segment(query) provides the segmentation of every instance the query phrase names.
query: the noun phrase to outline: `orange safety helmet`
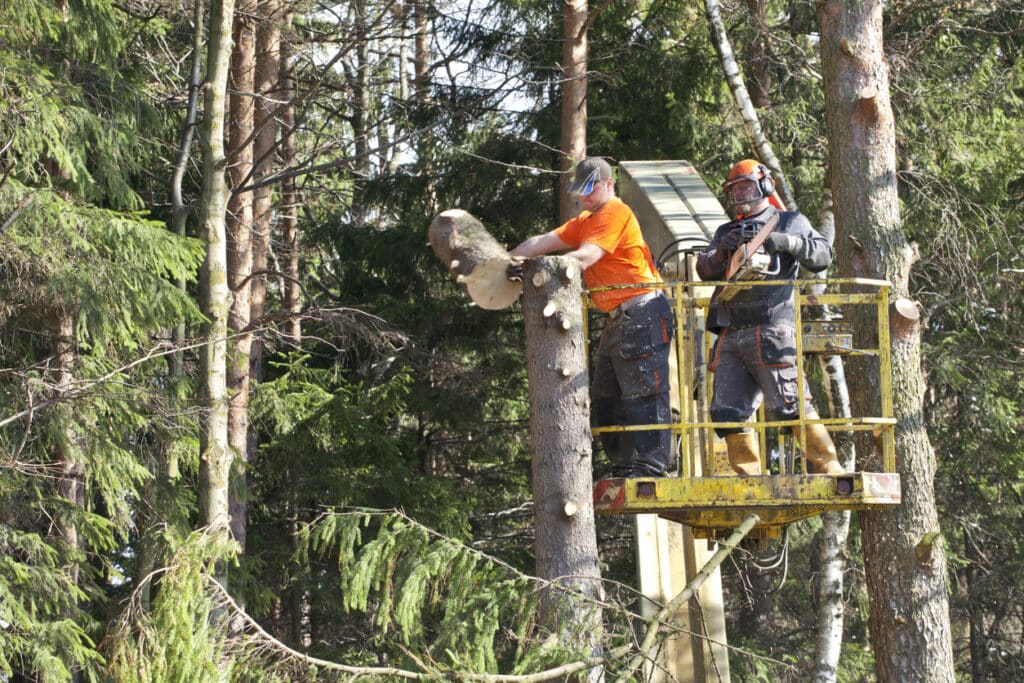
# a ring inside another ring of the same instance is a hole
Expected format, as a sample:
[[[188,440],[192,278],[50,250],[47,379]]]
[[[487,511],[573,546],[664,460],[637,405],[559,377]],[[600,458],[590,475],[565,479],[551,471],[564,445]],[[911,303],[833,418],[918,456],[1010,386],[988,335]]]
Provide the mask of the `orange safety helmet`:
[[[727,180],[723,185],[723,190],[730,199],[734,205],[753,202],[761,198],[771,198],[775,190],[775,182],[768,167],[758,161],[751,159],[744,159],[735,164],[730,171]],[[738,186],[746,181],[751,181],[753,185]],[[743,192],[749,188],[752,192]],[[756,194],[752,191],[756,188]]]

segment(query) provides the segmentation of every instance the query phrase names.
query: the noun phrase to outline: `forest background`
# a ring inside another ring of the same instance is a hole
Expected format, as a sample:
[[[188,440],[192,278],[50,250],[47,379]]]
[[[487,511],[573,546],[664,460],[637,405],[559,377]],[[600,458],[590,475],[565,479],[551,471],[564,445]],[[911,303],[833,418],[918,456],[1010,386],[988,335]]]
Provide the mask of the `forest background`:
[[[0,675],[6,680],[328,679],[358,673],[384,678],[412,670],[441,679],[455,672],[525,674],[579,659],[579,653],[537,638],[523,323],[517,309],[496,314],[472,307],[425,246],[429,220],[442,208],[464,207],[508,245],[559,223],[562,5],[525,0],[480,2],[238,2],[226,100],[218,103],[206,41],[217,12],[162,0],[26,2],[0,10],[0,165]],[[895,121],[902,230],[920,252],[909,285],[923,312],[924,421],[935,450],[935,492],[946,553],[956,676],[973,681],[1024,679],[1021,402],[1024,169],[1024,12],[1016,2],[887,2],[884,35]],[[590,10],[586,152],[615,160],[686,159],[716,188],[735,159],[755,156],[712,45],[702,2],[599,3]],[[814,220],[827,207],[825,106],[815,2],[749,0],[721,3],[727,28],[759,117],[803,211]],[[724,566],[733,676],[740,680],[799,680],[815,650],[813,583],[821,521],[794,524],[784,566],[741,552]],[[844,642],[837,680],[872,680],[873,658],[857,524],[847,539]],[[633,541],[623,521],[601,518],[598,529],[610,638],[631,638]],[[227,177],[226,269],[210,279],[208,217],[218,190],[207,182],[220,104]],[[209,424],[226,424],[233,540],[204,531],[217,508]],[[210,348],[227,354],[223,411],[210,409]],[[217,344],[211,290],[231,309]],[[830,169],[829,183],[843,182],[844,169]]]

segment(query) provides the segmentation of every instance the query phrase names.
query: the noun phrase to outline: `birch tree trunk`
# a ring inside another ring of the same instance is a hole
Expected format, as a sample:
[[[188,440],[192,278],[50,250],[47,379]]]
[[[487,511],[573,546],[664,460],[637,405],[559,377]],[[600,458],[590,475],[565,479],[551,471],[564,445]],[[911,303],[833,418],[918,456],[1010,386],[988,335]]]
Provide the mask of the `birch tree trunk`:
[[[251,319],[251,276],[253,269],[252,234],[253,214],[253,194],[249,191],[239,191],[250,181],[253,165],[255,37],[255,0],[243,0],[234,16],[233,37],[234,47],[231,58],[231,93],[229,101],[228,147],[231,157],[228,174],[232,189],[226,219],[227,229],[228,283],[233,296],[230,307],[229,329],[233,336],[228,345],[227,384],[229,399],[229,414],[228,423],[230,447],[240,467],[232,468],[230,499],[231,530],[243,553],[245,548],[245,501],[244,465],[248,451],[249,431],[248,410],[252,335],[248,330]]]
[[[565,0],[563,11],[561,137],[561,156],[559,188],[561,222],[567,221],[579,212],[579,202],[568,192],[572,179],[570,171],[586,154],[588,41],[586,27],[588,8],[588,0]]]
[[[302,331],[300,313],[302,309],[302,293],[299,284],[299,238],[297,226],[299,195],[295,178],[291,176],[284,180],[281,190],[280,207],[280,217],[285,278],[284,289],[284,305],[289,314],[287,326],[287,336],[297,348],[301,343]],[[280,109],[281,127],[281,163],[285,169],[297,167],[295,140],[296,125],[294,103],[296,92],[294,76],[294,53],[290,41],[292,33],[289,29],[287,36],[282,36],[280,62],[281,99],[284,103]],[[293,16],[289,11],[283,22],[284,27],[291,28]]]
[[[540,611],[543,624],[570,646],[583,643],[590,654],[597,656],[601,653],[601,590],[592,494],[592,454],[589,421],[588,375],[584,350],[580,273],[576,260],[563,257],[546,257],[527,260],[524,275],[523,314],[526,333],[533,491],[535,504],[537,577],[553,582],[541,597]],[[601,670],[591,670],[589,680],[601,680]]]
[[[711,40],[717,51],[722,69],[759,160],[771,168],[779,192],[789,210],[799,210],[794,195],[782,171],[782,167],[762,129],[757,115],[732,50],[721,14],[721,10],[718,0],[705,0],[705,13],[709,24]]]
[[[226,378],[227,335],[230,300],[227,271],[227,241],[225,219],[228,195],[224,141],[225,102],[231,50],[231,31],[235,0],[213,0],[211,7],[203,122],[201,132],[204,154],[200,217],[201,233],[206,245],[206,253],[200,276],[202,310],[209,322],[205,325],[201,361],[201,377],[205,401],[206,417],[201,431],[200,512],[202,522],[216,533],[227,533],[229,526],[228,487],[232,455],[228,437],[228,400]],[[226,586],[226,574],[219,569],[218,581]]]
[[[878,680],[884,683],[952,682],[954,677],[946,576],[946,557],[939,533],[933,482],[935,459],[923,422],[924,381],[921,369],[919,320],[914,306],[906,300],[910,270],[916,255],[902,234],[898,210],[895,161],[895,129],[889,97],[889,78],[882,45],[883,1],[850,2],[829,0],[818,4],[829,149],[829,169],[842,180],[832,183],[837,230],[836,248],[841,276],[883,278],[893,283],[894,304],[891,320],[892,381],[896,430],[897,467],[902,479],[902,505],[896,508],[862,513],[866,576],[870,605],[870,619]],[[852,393],[855,414],[874,414],[880,392],[877,369],[868,365],[869,359],[851,359],[852,375],[860,380]],[[858,452],[867,456],[868,463],[879,461],[879,443],[868,435],[858,441]],[[868,329],[868,322],[852,315],[859,330]],[[865,318],[868,312],[853,311]]]
[[[834,683],[837,679],[845,618],[844,588],[845,558],[851,515],[850,511],[831,511],[822,514],[817,577],[814,584],[817,619],[816,648],[812,681],[816,683]],[[839,355],[820,357],[831,417],[850,417],[852,413],[844,363]],[[825,186],[819,221],[819,230],[833,246],[835,239],[835,220],[830,189]],[[853,471],[855,459],[852,433],[846,431],[837,444],[839,460],[847,471]],[[823,317],[829,318],[828,309],[822,311]]]

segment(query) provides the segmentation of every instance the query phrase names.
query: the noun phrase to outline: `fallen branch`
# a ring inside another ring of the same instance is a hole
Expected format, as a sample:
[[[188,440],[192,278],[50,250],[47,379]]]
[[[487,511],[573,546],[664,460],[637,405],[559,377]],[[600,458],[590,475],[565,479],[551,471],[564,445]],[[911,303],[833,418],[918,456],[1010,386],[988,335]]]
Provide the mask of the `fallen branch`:
[[[617,679],[617,683],[627,681],[644,661],[652,657],[652,651],[658,639],[658,633],[663,623],[693,597],[707,579],[729,555],[760,519],[757,514],[752,513],[735,530],[684,589],[660,610],[648,623],[647,632],[639,647],[639,651],[630,661]]]

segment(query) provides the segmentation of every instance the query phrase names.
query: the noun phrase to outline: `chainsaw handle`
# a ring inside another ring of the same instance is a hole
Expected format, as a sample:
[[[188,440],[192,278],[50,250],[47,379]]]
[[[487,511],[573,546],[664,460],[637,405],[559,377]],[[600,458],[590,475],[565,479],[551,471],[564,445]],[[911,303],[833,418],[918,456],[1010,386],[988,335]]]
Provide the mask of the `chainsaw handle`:
[[[775,252],[771,254],[770,266],[768,270],[764,271],[764,276],[773,276],[778,275],[781,271],[781,258],[779,252]]]

